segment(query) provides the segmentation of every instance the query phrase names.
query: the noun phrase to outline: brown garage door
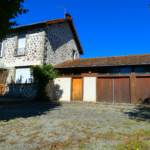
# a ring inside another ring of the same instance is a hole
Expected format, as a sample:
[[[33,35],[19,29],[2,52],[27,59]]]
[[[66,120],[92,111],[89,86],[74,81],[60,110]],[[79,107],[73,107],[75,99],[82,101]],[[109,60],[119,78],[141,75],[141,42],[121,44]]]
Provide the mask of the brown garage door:
[[[113,79],[111,78],[98,78],[98,90],[97,88],[98,92],[97,96],[99,97],[97,97],[99,102],[113,102]]]
[[[128,103],[132,102],[130,100],[130,89],[129,82],[129,78],[114,78],[114,102],[117,103]]]
[[[136,103],[142,103],[142,100],[145,104],[146,103],[149,101],[150,97],[150,77],[137,77],[136,80]]]
[[[97,98],[99,102],[106,102],[123,103],[130,103],[130,95],[129,82],[129,78],[98,78],[98,89],[97,89],[98,91]]]

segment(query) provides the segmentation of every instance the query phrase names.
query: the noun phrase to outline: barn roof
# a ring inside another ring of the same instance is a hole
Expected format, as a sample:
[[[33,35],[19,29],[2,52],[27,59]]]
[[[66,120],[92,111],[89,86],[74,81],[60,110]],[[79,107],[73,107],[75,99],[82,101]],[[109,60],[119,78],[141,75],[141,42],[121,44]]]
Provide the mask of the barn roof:
[[[77,59],[72,59],[62,63],[55,66],[55,68],[65,68],[82,67],[88,67],[105,66],[113,66],[130,65],[143,65],[150,64],[150,54],[139,54],[137,55],[126,55],[118,56],[102,57],[89,58]]]

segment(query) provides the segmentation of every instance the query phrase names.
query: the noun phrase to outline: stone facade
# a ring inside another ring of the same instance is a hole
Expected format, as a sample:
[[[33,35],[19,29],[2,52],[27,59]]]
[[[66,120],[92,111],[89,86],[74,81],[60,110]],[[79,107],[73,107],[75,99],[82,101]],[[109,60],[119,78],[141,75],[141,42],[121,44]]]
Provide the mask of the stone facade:
[[[30,84],[26,85],[20,84],[21,85],[15,84],[15,79],[16,67],[29,67],[33,65],[46,65],[51,64],[55,66],[56,65],[73,58],[72,57],[73,51],[77,52],[76,53],[76,58],[79,58],[79,51],[75,41],[74,38],[72,31],[67,21],[62,23],[57,23],[50,25],[45,26],[47,27],[36,28],[21,32],[26,34],[26,39],[25,54],[23,55],[17,55],[18,43],[18,34],[21,34],[19,33],[15,33],[8,35],[4,41],[3,42],[3,53],[2,58],[0,58],[5,65],[9,68],[9,70],[6,83],[6,92],[5,96],[7,96],[11,97],[14,95],[20,95],[23,97],[34,98],[36,92],[35,87],[37,87],[38,86],[34,86],[34,88],[30,88]],[[49,95],[50,99],[53,99],[53,92],[54,86],[51,82],[48,87],[49,91]],[[35,93],[33,94],[30,93]]]
[[[69,25],[68,22],[63,22],[63,23],[48,25],[47,24],[46,30],[46,34],[45,49],[44,62],[46,65],[51,64],[55,66],[56,65],[68,60],[72,59],[73,51],[77,52],[76,53],[76,58],[79,58],[79,51],[75,41],[74,38],[73,34]]]

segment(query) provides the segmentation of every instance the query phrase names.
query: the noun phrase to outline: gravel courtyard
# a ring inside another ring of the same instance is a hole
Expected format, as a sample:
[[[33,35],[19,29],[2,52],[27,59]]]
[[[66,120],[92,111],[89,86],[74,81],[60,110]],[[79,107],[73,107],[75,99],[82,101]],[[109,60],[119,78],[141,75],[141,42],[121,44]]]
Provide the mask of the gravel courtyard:
[[[40,149],[45,150],[65,149],[96,150],[126,150],[150,150],[150,107],[146,106],[124,105],[126,104],[117,105],[97,103],[86,103],[78,102],[62,103],[52,104],[48,103],[28,102],[17,102],[17,105],[14,101],[14,103],[0,103],[0,150],[36,150]]]

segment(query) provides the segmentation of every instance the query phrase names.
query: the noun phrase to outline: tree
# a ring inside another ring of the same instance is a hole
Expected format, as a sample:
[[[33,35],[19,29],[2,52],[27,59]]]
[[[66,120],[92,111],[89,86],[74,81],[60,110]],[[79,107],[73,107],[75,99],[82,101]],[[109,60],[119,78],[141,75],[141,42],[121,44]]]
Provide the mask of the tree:
[[[149,10],[150,12],[150,2],[148,6]]]
[[[12,28],[12,26],[15,26],[20,25],[16,22],[18,21],[13,21],[10,19],[14,19],[20,15],[24,13],[27,13],[28,11],[28,9],[24,9],[22,3],[24,3],[24,0],[0,0],[0,39],[4,38],[5,37],[7,33],[11,32]]]
[[[31,72],[31,76],[32,74],[34,78],[34,82],[38,82],[38,86],[37,95],[36,99],[39,101],[48,101],[49,99],[48,95],[47,94],[46,88],[50,81],[51,81],[55,78],[58,77],[58,70],[54,70],[56,69],[51,65],[44,66],[40,66],[36,65],[38,66],[33,66],[30,68]]]

